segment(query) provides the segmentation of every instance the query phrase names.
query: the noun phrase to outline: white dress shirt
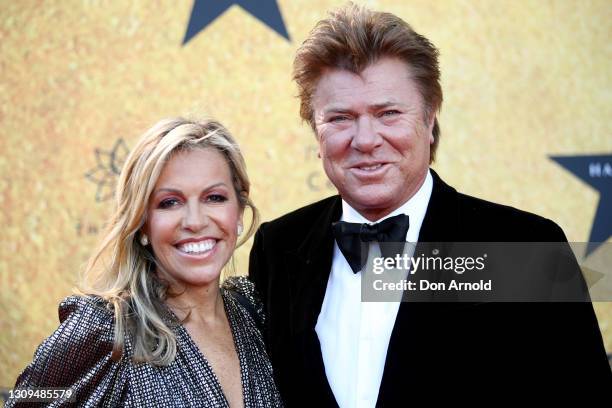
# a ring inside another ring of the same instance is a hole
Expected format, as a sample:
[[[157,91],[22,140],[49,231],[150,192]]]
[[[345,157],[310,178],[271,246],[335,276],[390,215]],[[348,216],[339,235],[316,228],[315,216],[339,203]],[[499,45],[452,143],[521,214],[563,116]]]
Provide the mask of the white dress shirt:
[[[354,273],[335,242],[331,271],[322,306],[315,329],[319,340],[327,378],[336,400],[341,408],[351,408],[374,407],[377,400],[385,363],[388,346],[400,303],[396,302],[361,302],[361,272]],[[400,214],[408,214],[410,227],[405,238],[409,242],[417,242],[420,229],[427,209],[433,186],[433,180],[429,170],[425,180],[415,195],[400,207],[376,222]],[[343,200],[341,221],[357,223],[371,223]]]

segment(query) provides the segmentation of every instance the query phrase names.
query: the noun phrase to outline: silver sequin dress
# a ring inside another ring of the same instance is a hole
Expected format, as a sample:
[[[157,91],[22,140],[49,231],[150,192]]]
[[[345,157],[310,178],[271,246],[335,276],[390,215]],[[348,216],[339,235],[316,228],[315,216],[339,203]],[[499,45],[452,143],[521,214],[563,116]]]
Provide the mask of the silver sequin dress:
[[[126,337],[125,351],[117,363],[110,358],[113,345],[113,315],[101,298],[72,296],[65,299],[59,306],[60,327],[38,347],[32,362],[17,379],[16,387],[70,387],[76,394],[76,403],[56,400],[48,406],[114,407],[118,406],[139,407],[229,407],[220,385],[211,367],[183,326],[179,324],[172,325],[177,341],[177,354],[175,360],[167,367],[157,367],[150,364],[136,364],[131,361],[133,351],[130,336]],[[263,319],[262,308],[253,295],[253,285],[244,277],[227,279],[221,291],[239,359],[245,407],[280,407],[282,403],[273,379],[272,370],[256,320]],[[247,310],[228,290],[237,291],[253,304],[252,310]],[[7,407],[28,405],[8,401]],[[39,402],[30,406],[41,407]]]

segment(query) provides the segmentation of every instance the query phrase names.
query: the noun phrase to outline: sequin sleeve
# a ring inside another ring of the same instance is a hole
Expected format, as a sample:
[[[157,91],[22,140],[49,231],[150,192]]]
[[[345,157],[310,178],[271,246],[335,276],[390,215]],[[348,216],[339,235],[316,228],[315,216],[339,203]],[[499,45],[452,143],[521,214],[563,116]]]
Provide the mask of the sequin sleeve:
[[[125,354],[117,362],[111,359],[114,332],[113,321],[113,313],[105,306],[105,302],[99,298],[72,296],[65,299],[59,306],[60,325],[54,333],[42,342],[36,351],[33,360],[17,379],[16,387],[68,387],[75,393],[77,406],[110,406],[121,404],[123,396],[127,395],[129,365]],[[56,400],[48,406],[54,407],[75,405],[66,401]],[[28,406],[23,403],[13,403],[9,401],[6,406]]]
[[[235,292],[243,296],[249,303],[254,313],[252,317],[257,319],[257,327],[263,327],[265,323],[265,315],[262,303],[253,282],[244,276],[233,276],[233,277],[226,278],[221,287],[231,292]]]

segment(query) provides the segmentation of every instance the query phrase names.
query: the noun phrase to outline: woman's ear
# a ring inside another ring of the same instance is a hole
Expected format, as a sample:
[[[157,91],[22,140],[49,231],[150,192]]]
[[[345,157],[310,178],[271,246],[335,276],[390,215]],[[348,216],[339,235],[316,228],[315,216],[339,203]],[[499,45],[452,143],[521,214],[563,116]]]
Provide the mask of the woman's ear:
[[[148,224],[145,222],[138,232],[137,237],[138,240],[142,246],[147,246],[150,242],[149,235],[149,231]]]
[[[241,203],[245,203],[242,206],[241,204],[238,216],[237,229],[237,233],[240,237],[244,229],[243,218],[245,209],[248,204],[248,196],[243,192],[242,191],[240,199]]]

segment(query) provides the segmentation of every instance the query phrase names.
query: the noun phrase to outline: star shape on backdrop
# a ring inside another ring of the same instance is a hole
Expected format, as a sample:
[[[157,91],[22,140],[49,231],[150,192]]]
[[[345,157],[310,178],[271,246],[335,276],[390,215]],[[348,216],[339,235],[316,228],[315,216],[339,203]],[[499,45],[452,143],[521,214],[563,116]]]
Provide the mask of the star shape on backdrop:
[[[97,184],[96,199],[97,202],[102,202],[113,197],[115,189],[116,182],[127,157],[129,150],[124,140],[120,137],[112,147],[111,150],[107,151],[97,148],[95,150],[97,166],[86,173],[85,177],[89,180]]]
[[[194,0],[190,18],[182,45],[184,45],[233,5],[238,5],[289,41],[291,40],[285,26],[279,7],[276,0]]]
[[[595,216],[593,222],[585,256],[588,256],[612,235],[612,155],[583,155],[579,156],[550,156],[550,158],[580,179],[598,191],[600,196]]]

